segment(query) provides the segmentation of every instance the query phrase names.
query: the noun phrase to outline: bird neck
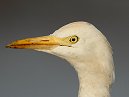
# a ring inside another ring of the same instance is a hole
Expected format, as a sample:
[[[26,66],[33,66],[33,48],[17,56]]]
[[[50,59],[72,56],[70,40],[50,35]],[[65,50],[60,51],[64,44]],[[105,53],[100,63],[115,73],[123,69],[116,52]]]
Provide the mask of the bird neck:
[[[102,72],[101,68],[99,68],[100,66],[98,65],[101,65],[96,63],[98,62],[86,62],[70,61],[71,64],[75,64],[73,66],[77,72],[79,80],[79,88],[78,97],[107,97],[111,96],[109,94],[109,83],[107,81],[108,79],[106,78],[107,74],[106,76],[104,72]]]

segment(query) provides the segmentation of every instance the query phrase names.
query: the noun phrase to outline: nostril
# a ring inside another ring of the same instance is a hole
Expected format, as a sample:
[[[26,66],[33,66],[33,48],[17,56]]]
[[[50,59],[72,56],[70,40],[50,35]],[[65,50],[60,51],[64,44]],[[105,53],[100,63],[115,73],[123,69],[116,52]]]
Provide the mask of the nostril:
[[[48,40],[40,40],[43,41],[50,41]]]

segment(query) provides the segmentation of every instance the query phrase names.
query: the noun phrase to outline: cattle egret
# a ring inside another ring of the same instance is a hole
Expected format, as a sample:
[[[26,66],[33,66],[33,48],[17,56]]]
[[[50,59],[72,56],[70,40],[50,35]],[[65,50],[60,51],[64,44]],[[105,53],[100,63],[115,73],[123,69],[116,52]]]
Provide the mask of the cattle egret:
[[[77,22],[74,22],[66,25],[57,30],[52,34],[48,36],[44,36],[33,38],[29,38],[15,41],[8,45],[7,46],[8,48],[29,49],[33,49],[39,51],[46,52],[60,57],[68,61],[75,69],[78,75],[79,81],[79,88],[78,97],[110,97],[110,93],[109,92],[110,86],[114,80],[115,79],[114,72],[114,67],[112,54],[112,50],[110,45],[106,38],[96,27],[89,23],[81,21]]]

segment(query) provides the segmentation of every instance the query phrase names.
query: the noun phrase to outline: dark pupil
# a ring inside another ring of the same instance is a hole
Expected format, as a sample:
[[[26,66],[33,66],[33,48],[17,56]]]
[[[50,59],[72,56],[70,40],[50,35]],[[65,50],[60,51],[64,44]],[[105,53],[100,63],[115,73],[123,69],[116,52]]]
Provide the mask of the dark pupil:
[[[75,41],[75,38],[72,38],[72,41]]]

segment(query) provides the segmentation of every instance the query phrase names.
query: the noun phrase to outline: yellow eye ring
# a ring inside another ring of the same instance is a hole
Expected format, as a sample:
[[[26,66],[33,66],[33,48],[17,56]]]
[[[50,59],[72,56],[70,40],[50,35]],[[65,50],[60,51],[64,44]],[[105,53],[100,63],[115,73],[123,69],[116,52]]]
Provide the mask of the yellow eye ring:
[[[72,44],[74,44],[78,42],[79,41],[79,37],[75,35],[73,36],[71,36],[69,40]]]

